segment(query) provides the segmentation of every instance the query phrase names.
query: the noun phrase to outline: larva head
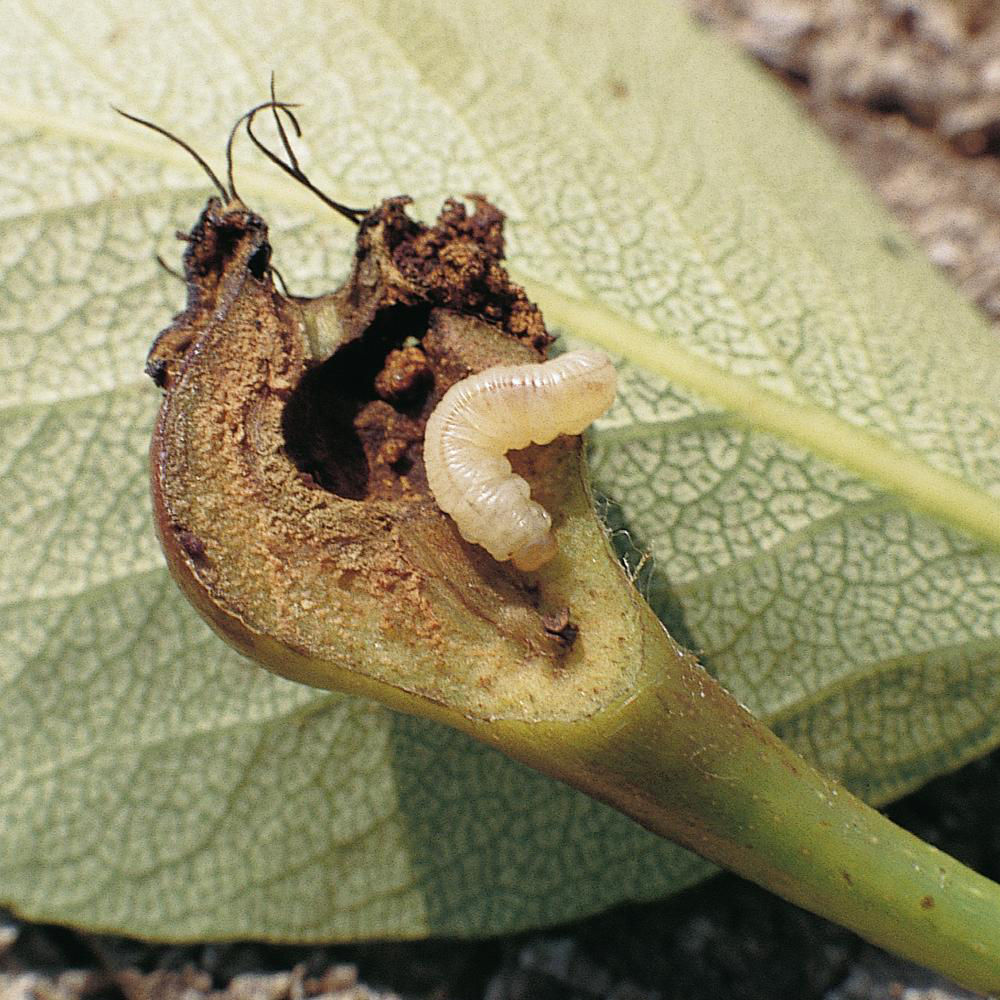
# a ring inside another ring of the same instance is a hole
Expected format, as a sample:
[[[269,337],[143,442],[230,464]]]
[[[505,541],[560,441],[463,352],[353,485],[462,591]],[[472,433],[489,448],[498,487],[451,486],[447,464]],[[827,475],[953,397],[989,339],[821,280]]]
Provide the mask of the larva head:
[[[566,438],[510,456],[515,470],[530,483],[533,498],[554,515],[554,537],[516,556],[530,576],[463,541],[428,491],[423,459],[423,434],[428,416],[453,383],[496,364],[538,363],[548,339],[539,314],[502,270],[501,213],[479,199],[472,214],[450,202],[433,228],[412,222],[400,197],[370,212],[360,223],[354,267],[344,287],[316,300],[293,299],[279,293],[261,256],[268,228],[253,212],[236,219],[211,203],[192,233],[184,263],[192,288],[206,272],[215,275],[153,346],[151,374],[168,373],[151,452],[154,511],[170,569],[192,602],[224,638],[277,673],[316,685],[372,695],[394,706],[467,726],[472,718],[573,718],[591,713],[624,690],[630,665],[639,662],[636,601],[613,559],[591,509],[578,441]],[[569,608],[569,625],[555,639],[548,622]],[[545,561],[558,542],[559,558]]]
[[[573,357],[575,370],[579,373],[576,377],[579,387],[577,402],[570,429],[565,433],[580,433],[609,410],[614,402],[617,392],[617,372],[610,358],[601,351],[590,349],[573,352],[569,355],[563,355],[564,360]]]

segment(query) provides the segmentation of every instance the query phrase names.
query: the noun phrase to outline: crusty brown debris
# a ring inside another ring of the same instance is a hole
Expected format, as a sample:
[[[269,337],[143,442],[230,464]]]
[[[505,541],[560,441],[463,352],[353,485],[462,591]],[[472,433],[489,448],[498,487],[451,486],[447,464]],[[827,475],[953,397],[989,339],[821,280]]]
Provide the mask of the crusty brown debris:
[[[192,229],[185,237],[187,245],[182,259],[188,299],[185,309],[158,335],[148,355],[145,370],[159,387],[166,389],[175,378],[185,356],[200,334],[214,323],[218,314],[235,298],[246,280],[269,281],[270,248],[266,223],[236,199],[224,207],[219,199],[212,197]]]

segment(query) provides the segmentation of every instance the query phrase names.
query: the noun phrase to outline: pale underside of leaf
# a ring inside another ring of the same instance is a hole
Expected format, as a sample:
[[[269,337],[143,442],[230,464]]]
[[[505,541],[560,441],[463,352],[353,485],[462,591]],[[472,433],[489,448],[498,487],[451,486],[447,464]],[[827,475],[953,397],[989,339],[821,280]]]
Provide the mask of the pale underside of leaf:
[[[191,225],[209,186],[179,149],[112,116],[110,102],[178,131],[222,170],[222,145],[234,116],[263,97],[273,67],[281,96],[304,103],[302,160],[322,188],[354,205],[407,191],[426,217],[447,196],[482,190],[510,214],[510,257],[564,333],[601,343],[623,358],[620,402],[593,435],[595,484],[621,506],[624,532],[653,560],[642,577],[649,599],[736,694],[821,766],[882,801],[996,744],[1000,676],[1000,558],[981,542],[1000,533],[1000,353],[988,330],[909,247],[900,259],[880,241],[894,230],[769,86],[665,4],[646,2],[628,18],[609,18],[602,4],[298,4],[278,17],[249,3],[230,24],[209,4],[14,5],[0,47],[7,98],[0,110],[0,269],[5,293],[0,308],[0,896],[30,915],[171,938],[260,936],[278,939],[492,933],[569,918],[627,898],[650,898],[695,880],[707,866],[611,812],[443,729],[371,705],[297,687],[252,669],[211,635],[171,585],[147,520],[145,446],[158,399],[140,372],[151,337],[182,303],[183,289],[155,266],[153,252],[177,260],[173,230]],[[329,291],[348,269],[351,232],[238,144],[236,180],[242,195],[270,221],[278,264],[299,294]]]

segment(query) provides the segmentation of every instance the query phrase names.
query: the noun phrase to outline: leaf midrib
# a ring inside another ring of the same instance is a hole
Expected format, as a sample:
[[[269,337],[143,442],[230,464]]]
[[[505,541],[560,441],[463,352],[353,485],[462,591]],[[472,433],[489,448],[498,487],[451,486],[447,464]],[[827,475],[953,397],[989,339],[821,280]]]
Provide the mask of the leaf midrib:
[[[615,354],[622,355],[646,369],[678,383],[731,412],[737,420],[752,429],[768,432],[849,470],[894,495],[914,509],[929,514],[1000,549],[1000,500],[969,484],[965,480],[929,465],[923,457],[868,429],[859,427],[821,407],[794,402],[740,376],[731,374],[706,359],[597,303],[578,300],[548,285],[514,273],[547,318]]]

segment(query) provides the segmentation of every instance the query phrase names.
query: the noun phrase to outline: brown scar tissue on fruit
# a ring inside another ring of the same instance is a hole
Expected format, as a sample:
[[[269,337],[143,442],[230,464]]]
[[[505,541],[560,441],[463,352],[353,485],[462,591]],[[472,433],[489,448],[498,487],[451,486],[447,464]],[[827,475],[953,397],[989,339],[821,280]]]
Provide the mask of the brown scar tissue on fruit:
[[[165,392],[151,447],[152,490],[157,530],[172,573],[193,604],[226,640],[275,671],[305,682],[385,696],[385,685],[457,708],[470,716],[496,718],[568,718],[590,713],[624,690],[629,679],[616,663],[640,661],[635,599],[606,577],[620,573],[592,511],[579,438],[562,438],[509,455],[515,468],[553,517],[561,554],[541,572],[523,574],[463,540],[428,492],[422,457],[425,420],[454,382],[494,365],[543,361],[551,340],[539,311],[504,270],[503,214],[482,196],[446,201],[434,226],[410,218],[408,197],[391,197],[358,216],[357,242],[349,276],[336,291],[312,300],[282,293],[274,283],[267,223],[238,198],[230,176],[187,235],[183,260],[188,304],[152,345],[145,370]],[[572,609],[574,631],[552,628],[564,609]]]

